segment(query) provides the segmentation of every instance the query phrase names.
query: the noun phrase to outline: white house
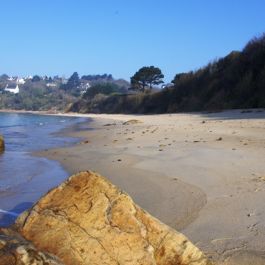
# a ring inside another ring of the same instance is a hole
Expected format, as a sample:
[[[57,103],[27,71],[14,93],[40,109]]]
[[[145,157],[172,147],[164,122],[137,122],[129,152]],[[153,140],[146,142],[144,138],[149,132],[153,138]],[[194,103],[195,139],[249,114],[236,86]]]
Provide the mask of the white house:
[[[86,94],[86,92],[91,86],[89,82],[85,82],[87,83],[82,83],[80,87],[81,89],[80,93],[81,93],[82,96],[85,92]]]
[[[16,87],[8,87],[8,84],[7,84],[4,90],[14,94],[18,94],[19,92],[19,87],[17,83]]]
[[[57,84],[55,83],[50,83],[52,82],[48,83],[45,85],[48,87],[57,87]]]
[[[26,81],[22,78],[18,78],[16,82],[18,83],[16,84],[21,84],[21,85],[25,84]]]

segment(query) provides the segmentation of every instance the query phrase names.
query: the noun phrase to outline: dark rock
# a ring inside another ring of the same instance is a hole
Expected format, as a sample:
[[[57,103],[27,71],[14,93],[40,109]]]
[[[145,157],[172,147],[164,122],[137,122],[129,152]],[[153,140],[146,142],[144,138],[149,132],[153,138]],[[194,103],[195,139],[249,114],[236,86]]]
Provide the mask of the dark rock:
[[[5,149],[5,145],[3,136],[0,135],[0,153],[4,151]]]
[[[3,265],[34,265],[32,264],[39,265],[64,265],[59,261],[60,260],[52,255],[37,250],[34,246],[13,230],[9,229],[0,228],[0,264]]]

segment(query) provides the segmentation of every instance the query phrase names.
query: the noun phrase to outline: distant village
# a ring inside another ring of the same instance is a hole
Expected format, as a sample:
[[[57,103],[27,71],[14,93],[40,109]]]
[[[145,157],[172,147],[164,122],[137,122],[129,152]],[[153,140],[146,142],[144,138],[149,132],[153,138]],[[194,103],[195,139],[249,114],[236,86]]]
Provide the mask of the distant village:
[[[28,83],[37,83],[37,82],[41,83],[48,88],[59,88],[63,85],[66,85],[68,81],[68,78],[56,76],[52,77],[44,76],[36,76],[38,75],[25,77],[11,76],[4,75],[0,76],[0,93],[7,92],[14,94],[19,94],[21,90],[21,87],[25,86]],[[85,93],[90,86],[91,86],[89,81],[80,79],[80,83],[78,87],[79,91],[80,89],[80,94],[81,94]]]
[[[78,99],[81,98],[89,92],[94,95],[95,91],[101,95],[111,93],[118,93],[122,94],[127,93],[130,83],[122,79],[114,79],[111,74],[85,75],[79,77],[78,73],[74,72],[68,79],[62,76],[54,76],[52,77],[36,75],[23,77],[19,76],[10,76],[6,74],[0,75],[0,109],[13,109],[36,110],[62,110],[67,109],[69,105],[70,105]]]

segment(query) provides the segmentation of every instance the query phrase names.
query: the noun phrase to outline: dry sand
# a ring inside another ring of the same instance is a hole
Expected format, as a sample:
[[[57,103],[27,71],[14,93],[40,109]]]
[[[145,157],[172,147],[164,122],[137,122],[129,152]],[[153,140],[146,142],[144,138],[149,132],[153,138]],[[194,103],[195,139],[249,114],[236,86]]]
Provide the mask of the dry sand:
[[[207,114],[182,114],[139,116],[133,115],[86,115],[93,119],[87,126],[92,130],[82,130],[70,134],[83,138],[81,143],[72,147],[45,151],[40,154],[60,161],[70,174],[82,170],[92,169],[106,176],[114,183],[131,195],[138,204],[167,224],[182,232],[211,258],[219,264],[265,264],[265,209],[264,205],[265,199],[265,110],[243,113],[239,111],[230,111]],[[130,122],[127,126],[122,123],[134,119],[141,122]]]

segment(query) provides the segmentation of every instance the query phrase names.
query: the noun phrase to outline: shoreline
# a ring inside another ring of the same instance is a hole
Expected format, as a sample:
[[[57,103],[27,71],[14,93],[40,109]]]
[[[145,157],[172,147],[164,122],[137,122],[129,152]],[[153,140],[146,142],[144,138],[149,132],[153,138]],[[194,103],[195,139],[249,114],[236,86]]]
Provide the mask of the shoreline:
[[[239,252],[248,251],[248,257],[263,254],[264,243],[262,221],[265,216],[263,207],[265,184],[262,179],[265,174],[265,166],[262,160],[265,154],[265,141],[263,137],[265,129],[265,112],[256,112],[226,111],[222,113],[142,115],[134,115],[84,114],[93,120],[88,124],[91,129],[78,132],[66,132],[74,137],[78,136],[84,139],[81,143],[67,148],[58,148],[42,152],[40,155],[60,162],[67,172],[72,173],[83,170],[94,170],[103,175],[130,195],[139,205],[162,221],[183,233],[210,257],[215,261],[220,262],[236,257]],[[123,126],[123,123],[132,119],[140,120],[138,122]]]
[[[265,218],[265,212],[263,208],[265,185],[265,167],[263,159],[265,155],[265,110],[232,110],[212,113],[191,113],[150,115],[92,114],[60,113],[55,115],[61,116],[90,118],[89,122],[81,122],[86,126],[76,131],[70,127],[58,133],[62,135],[79,138],[80,142],[67,147],[44,150],[33,154],[59,162],[62,168],[70,174],[85,170],[94,170],[101,174],[130,195],[137,204],[165,223],[186,235],[193,242],[211,259],[218,264],[231,264],[261,264],[265,263],[263,247],[265,240],[261,235],[265,232],[262,223]],[[55,114],[34,112],[33,114],[50,115]],[[251,262],[261,259],[263,263]],[[243,262],[240,253],[245,253]]]
[[[118,169],[108,167],[110,163],[114,163],[114,160],[109,159],[112,154],[97,152],[88,165],[81,166],[82,163],[76,161],[68,163],[68,157],[71,157],[70,151],[77,148],[81,148],[90,144],[90,135],[95,132],[96,136],[98,131],[102,126],[107,128],[114,121],[122,123],[127,121],[134,117],[130,115],[118,115],[114,117],[103,114],[98,116],[93,114],[86,118],[90,118],[85,130],[80,131],[67,128],[58,133],[59,135],[68,136],[81,139],[79,142],[68,147],[57,148],[34,152],[34,155],[47,158],[50,160],[58,161],[66,172],[70,175],[75,174],[80,171],[87,170],[95,171],[103,175],[129,195],[144,209],[148,211],[153,215],[170,226],[178,230],[183,228],[196,219],[200,210],[206,203],[206,197],[203,191],[196,187],[179,180],[173,180],[167,176],[148,169],[138,169],[134,166],[141,161],[141,157],[136,154],[126,156],[127,162],[120,164]],[[168,183],[163,183],[165,189],[163,192],[164,197],[162,204],[158,195],[161,191],[160,189],[161,183],[161,177]],[[183,191],[192,193],[194,198],[188,207],[184,202],[190,199]],[[169,188],[172,193],[179,193],[177,197],[172,200],[173,197],[165,196]],[[174,204],[178,204],[180,209],[173,216],[171,211],[175,209]],[[186,214],[187,209],[192,214]],[[156,209],[163,207],[163,211]],[[60,155],[62,151],[66,155]],[[82,122],[83,126],[87,122]],[[126,178],[123,177],[126,173]],[[180,206],[185,204],[185,207]],[[89,140],[87,136],[89,133]],[[104,163],[109,160],[107,164]],[[101,161],[98,160],[100,157]],[[171,206],[167,204],[172,204]]]
[[[36,117],[26,117],[23,115],[21,119],[10,113],[6,113],[6,115],[2,112],[3,120],[1,125],[3,132],[6,137],[6,148],[5,152],[1,154],[0,161],[1,170],[0,185],[0,220],[1,226],[7,227],[14,222],[15,218],[14,212],[18,215],[30,207],[35,203],[50,189],[58,185],[68,177],[68,173],[58,161],[49,159],[41,156],[37,157],[34,150],[44,150],[50,148],[69,146],[74,145],[80,139],[72,139],[59,136],[62,131],[66,131],[70,128],[79,128],[81,123],[88,119],[72,118],[44,117],[43,115]],[[10,119],[11,125],[7,123]],[[15,121],[12,124],[12,118]],[[43,125],[47,122],[47,126]]]
[[[236,113],[240,115],[243,114],[245,115],[257,113],[261,113],[265,112],[265,108],[248,108],[244,109],[224,109],[213,111],[212,110],[198,111],[171,113],[137,114],[119,114],[112,113],[114,114],[103,113],[99,114],[93,113],[89,113],[67,112],[63,112],[55,110],[56,111],[50,110],[36,111],[26,110],[4,109],[0,109],[0,114],[1,112],[10,113],[19,113],[45,115],[63,116],[76,117],[102,117],[107,119],[114,120],[118,117],[120,116],[120,119],[126,119],[123,117],[128,116],[134,116],[132,117],[139,116],[147,116],[168,115],[208,115],[224,113]]]

